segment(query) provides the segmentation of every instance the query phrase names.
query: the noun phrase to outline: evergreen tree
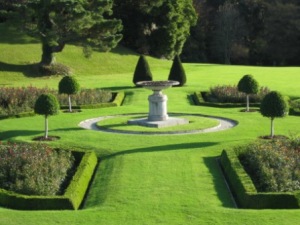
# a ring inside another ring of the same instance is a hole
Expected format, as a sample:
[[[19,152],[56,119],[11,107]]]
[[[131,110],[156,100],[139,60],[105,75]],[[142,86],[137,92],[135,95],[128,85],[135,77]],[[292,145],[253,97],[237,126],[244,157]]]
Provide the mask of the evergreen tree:
[[[96,48],[107,51],[115,47],[122,37],[118,32],[120,32],[122,28],[121,21],[116,19],[111,19],[112,11],[112,0],[102,1],[104,0],[98,0],[94,1],[90,0],[28,0],[20,6],[20,10],[24,24],[24,26],[27,30],[29,35],[33,35],[39,38],[42,44],[42,57],[40,63],[41,66],[51,66],[54,62],[54,53],[61,52],[67,43],[78,43],[85,47],[85,50],[89,49],[90,51],[84,51],[90,55],[91,51],[89,45]]]
[[[169,75],[168,80],[172,80],[180,82],[178,83],[180,84],[175,86],[183,86],[186,82],[186,75],[180,59],[178,55],[176,55],[173,61],[173,62]]]
[[[246,75],[242,77],[238,84],[238,91],[242,92],[246,94],[246,98],[247,104],[246,111],[249,112],[249,95],[252,94],[257,94],[258,92],[259,85],[257,81],[254,79],[252,75]]]
[[[142,54],[139,58],[138,62],[135,69],[133,77],[133,83],[137,86],[139,85],[135,84],[140,81],[152,81],[152,74],[150,70],[150,68],[145,56],[143,55]]]
[[[50,94],[43,94],[39,96],[35,103],[34,108],[34,112],[41,115],[44,115],[45,119],[45,133],[44,138],[47,139],[48,137],[48,118],[49,116],[57,114],[59,111],[59,104],[57,99],[54,95]]]
[[[272,91],[265,96],[261,103],[261,105],[260,110],[262,115],[271,119],[271,133],[270,135],[273,139],[274,135],[274,119],[277,117],[283,117],[287,115],[288,113],[288,103],[280,93],[275,91]]]
[[[177,54],[181,53],[184,44],[190,33],[190,27],[196,24],[197,16],[193,7],[192,0],[115,0],[115,8],[114,6],[115,15],[122,20],[124,27],[123,35],[124,34],[123,43],[127,46],[132,48],[143,54],[151,54],[158,57],[171,59]]]
[[[79,92],[80,88],[80,86],[76,79],[72,76],[64,76],[59,83],[59,93],[62,94],[66,94],[68,95],[69,111],[70,112],[72,112],[71,95],[76,94]]]

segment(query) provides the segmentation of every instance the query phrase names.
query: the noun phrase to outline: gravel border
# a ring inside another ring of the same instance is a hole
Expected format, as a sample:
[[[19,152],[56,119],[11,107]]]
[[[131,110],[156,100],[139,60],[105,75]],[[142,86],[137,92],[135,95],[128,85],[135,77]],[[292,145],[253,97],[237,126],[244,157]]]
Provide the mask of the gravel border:
[[[219,125],[217,126],[205,129],[196,130],[180,131],[153,132],[133,131],[128,131],[113,129],[102,129],[96,125],[99,121],[116,117],[122,116],[135,115],[139,113],[134,113],[132,114],[122,114],[110,116],[103,116],[95,118],[88,119],[80,122],[78,126],[82,128],[91,130],[112,133],[126,134],[145,135],[173,135],[194,134],[205,133],[216,132],[225,130],[230,129],[238,125],[237,121],[221,117],[210,116],[199,114],[189,114],[173,113],[168,114],[172,116],[175,115],[189,115],[209,118],[214,119],[219,121]]]

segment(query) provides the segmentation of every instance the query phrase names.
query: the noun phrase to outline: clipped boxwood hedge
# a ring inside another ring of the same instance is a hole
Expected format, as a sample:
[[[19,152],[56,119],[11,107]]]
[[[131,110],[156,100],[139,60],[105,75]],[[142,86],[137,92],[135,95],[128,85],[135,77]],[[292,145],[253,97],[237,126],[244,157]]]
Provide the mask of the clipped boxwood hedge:
[[[244,107],[245,107],[246,103],[225,103],[209,102],[205,101],[205,95],[208,93],[204,91],[201,92],[194,92],[194,93],[191,97],[193,101],[196,105],[205,106],[214,107],[227,108]],[[260,105],[260,103],[250,103],[249,105],[252,107],[259,107]]]
[[[280,193],[258,193],[251,179],[244,169],[238,158],[236,154],[233,150],[223,150],[220,159],[220,163],[228,183],[238,206],[242,208],[255,209],[293,209],[300,208],[300,191]]]
[[[97,155],[93,152],[82,152],[74,151],[75,158],[80,157],[81,159],[76,171],[72,179],[65,192],[63,196],[32,196],[20,194],[9,191],[0,188],[0,204],[1,206],[13,209],[26,210],[75,210],[79,208],[83,200],[97,164]]]

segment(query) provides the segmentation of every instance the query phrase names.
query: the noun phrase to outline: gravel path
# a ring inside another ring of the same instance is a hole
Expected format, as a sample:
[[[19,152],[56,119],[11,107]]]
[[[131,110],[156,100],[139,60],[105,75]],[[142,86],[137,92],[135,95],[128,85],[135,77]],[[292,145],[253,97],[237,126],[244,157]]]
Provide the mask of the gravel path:
[[[218,117],[209,116],[201,115],[196,115],[202,117],[211,118],[219,121],[219,125],[217,126],[205,129],[197,130],[180,131],[152,132],[130,131],[119,130],[113,129],[102,129],[96,125],[98,121],[99,121],[116,117],[117,116],[104,116],[85,120],[79,123],[79,126],[85,129],[88,129],[96,131],[115,133],[127,134],[148,135],[166,135],[175,134],[179,135],[186,134],[192,134],[203,133],[216,132],[225,130],[230,129],[234,127],[238,124],[236,121],[224,118]],[[121,115],[116,115],[119,116],[123,116]],[[128,115],[127,113],[126,116]]]

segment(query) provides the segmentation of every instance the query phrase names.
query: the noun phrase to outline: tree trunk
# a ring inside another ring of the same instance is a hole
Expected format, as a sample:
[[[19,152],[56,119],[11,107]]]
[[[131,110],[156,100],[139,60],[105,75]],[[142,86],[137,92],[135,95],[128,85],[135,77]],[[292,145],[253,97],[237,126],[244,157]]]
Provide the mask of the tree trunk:
[[[271,138],[275,137],[274,136],[274,118],[271,118]]]
[[[247,104],[246,111],[249,112],[249,96],[248,93],[246,98]]]
[[[42,56],[40,64],[42,66],[49,66],[55,62],[55,58],[53,53],[53,48],[46,43],[43,43],[42,46]]]
[[[71,95],[68,95],[69,108],[69,112],[72,112],[72,106],[71,99]]]
[[[44,136],[46,140],[48,137],[48,118],[49,117],[45,116],[45,136]]]

